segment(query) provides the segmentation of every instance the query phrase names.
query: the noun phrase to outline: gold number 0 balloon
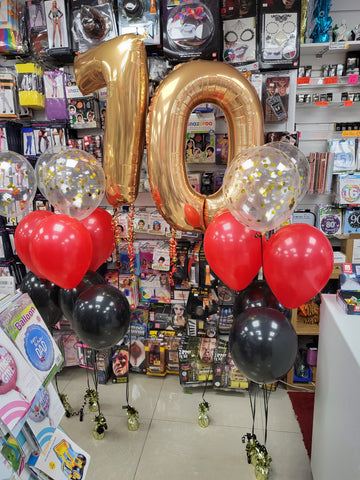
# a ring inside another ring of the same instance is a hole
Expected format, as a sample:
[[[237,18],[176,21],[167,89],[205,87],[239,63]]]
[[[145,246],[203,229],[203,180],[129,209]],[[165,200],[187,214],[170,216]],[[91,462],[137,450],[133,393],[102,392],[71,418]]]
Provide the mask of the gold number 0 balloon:
[[[146,130],[147,140],[149,177],[153,198],[159,211],[169,224],[180,230],[203,232],[216,213],[226,208],[222,189],[207,197],[198,193],[190,186],[187,176],[185,162],[185,145],[187,124],[191,111],[201,103],[211,103],[221,108],[227,121],[229,144],[229,161],[245,149],[263,144],[263,112],[257,93],[248,80],[232,66],[219,62],[196,60],[180,65],[167,75],[155,92],[150,108]]]
[[[106,181],[106,195],[109,202],[115,207],[126,204],[132,204],[137,197],[140,177],[141,166],[145,142],[145,131],[146,113],[148,101],[148,79],[146,50],[142,37],[130,33],[105,42],[76,57],[74,64],[74,70],[77,83],[82,93],[86,95],[106,86],[107,92],[106,125],[104,136],[104,152],[103,163]]]

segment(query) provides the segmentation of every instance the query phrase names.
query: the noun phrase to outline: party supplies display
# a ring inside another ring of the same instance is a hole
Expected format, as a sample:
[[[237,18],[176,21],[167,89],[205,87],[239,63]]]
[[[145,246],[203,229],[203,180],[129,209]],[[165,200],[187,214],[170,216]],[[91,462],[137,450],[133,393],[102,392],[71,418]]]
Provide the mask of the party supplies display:
[[[174,0],[162,0],[162,40],[164,53],[167,57],[175,59],[189,58],[220,59],[221,46],[219,5],[217,0],[211,0],[182,2],[178,2]]]
[[[11,303],[1,310],[0,315],[0,323],[2,327],[14,342],[24,357],[31,365],[42,383],[45,385],[49,379],[59,367],[63,361],[61,353],[46,325],[28,294],[21,294],[19,293],[12,298]]]
[[[357,166],[356,162],[355,147],[355,139],[344,139],[340,140],[329,140],[329,150],[333,157],[333,172],[351,171],[355,170]]]
[[[33,369],[25,358],[21,354],[15,345],[2,329],[0,329],[0,374],[1,378],[0,385],[0,419],[3,425],[11,432],[28,411],[34,398],[41,386],[41,381]]]
[[[65,94],[65,73],[59,70],[46,70],[43,74],[43,79],[45,94],[45,103],[46,115],[49,120],[68,120],[67,102]]]
[[[129,33],[134,33],[138,35],[147,34],[144,39],[144,43],[150,45],[156,45],[160,44],[160,11],[159,0],[118,0],[118,16],[119,34],[121,35]]]
[[[90,455],[80,447],[64,433],[60,427],[57,427],[51,439],[47,444],[43,451],[38,455],[32,455],[28,461],[27,465],[35,475],[43,473],[54,479],[61,479],[66,478],[63,473],[66,472],[67,478],[76,478],[85,480],[89,466],[90,460]]]
[[[77,0],[71,0],[72,10],[72,15],[73,19],[72,32],[75,50],[81,53],[86,51],[94,46],[111,39],[117,37],[117,31],[116,20],[111,2],[104,3],[100,1],[92,0],[84,2]]]

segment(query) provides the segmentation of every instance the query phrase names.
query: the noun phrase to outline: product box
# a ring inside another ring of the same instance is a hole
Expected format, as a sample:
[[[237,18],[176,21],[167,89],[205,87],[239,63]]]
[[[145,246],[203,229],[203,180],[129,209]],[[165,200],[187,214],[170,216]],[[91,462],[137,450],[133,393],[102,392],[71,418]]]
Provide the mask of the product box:
[[[42,383],[45,385],[63,362],[63,358],[61,352],[28,294],[19,294],[15,295],[9,304],[5,304],[0,313],[0,322],[2,327],[13,341],[23,356],[33,368]]]
[[[360,209],[358,208],[353,208],[345,210],[344,219],[344,234],[346,235],[356,233],[360,233]]]
[[[36,475],[43,473],[53,479],[60,479],[64,478],[64,472],[68,472],[68,478],[77,478],[85,480],[90,461],[90,455],[69,438],[60,427],[57,427],[54,432],[50,440],[44,449],[40,454],[33,454],[29,459],[27,464],[31,470]]]
[[[160,338],[153,337],[146,340],[145,343],[146,367],[146,372],[148,375],[161,376],[166,376],[166,342]]]
[[[318,211],[317,220],[318,218],[318,227],[321,232],[327,236],[331,237],[342,233],[342,209],[327,205],[320,205]]]
[[[216,138],[215,133],[215,117],[214,113],[191,113],[187,126],[186,143],[186,161],[189,163],[215,163],[216,158],[215,153]]]
[[[216,344],[216,338],[202,338],[183,335],[181,339],[178,352],[179,358],[179,370],[180,384],[192,387],[201,386],[212,383],[213,377],[213,361]]]
[[[249,385],[246,376],[241,373],[236,366],[231,357],[229,346],[229,342],[220,338],[217,342],[216,348],[214,353],[213,376],[213,385],[214,389],[234,391],[240,391],[248,388]]]
[[[223,60],[235,66],[246,66],[247,70],[258,70],[257,55],[257,36],[255,10],[255,2],[253,2],[254,8],[254,16],[250,16],[227,20],[223,21],[224,38],[223,53]]]
[[[170,303],[171,297],[169,275],[167,272],[162,272],[157,275],[151,274],[141,273],[139,283],[139,294],[141,302]]]
[[[339,304],[345,312],[345,313],[353,315],[360,315],[360,264],[356,264],[344,263],[341,267],[342,272],[339,276],[340,288],[337,292],[336,297]]]
[[[360,174],[338,174],[338,187],[337,191],[338,195],[338,203],[342,205],[360,205]]]
[[[119,35],[131,33],[138,35],[146,34],[143,42],[147,45],[160,45],[160,9],[159,0],[118,0],[118,17]]]

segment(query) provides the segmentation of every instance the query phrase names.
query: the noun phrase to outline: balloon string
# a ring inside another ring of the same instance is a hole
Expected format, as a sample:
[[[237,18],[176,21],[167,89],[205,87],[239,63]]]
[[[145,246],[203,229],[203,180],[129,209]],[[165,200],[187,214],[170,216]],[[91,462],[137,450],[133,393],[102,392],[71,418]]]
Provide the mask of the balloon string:
[[[250,403],[251,410],[252,416],[252,435],[254,435],[255,425],[256,407],[257,387],[255,390],[252,382],[250,382],[248,390]],[[252,399],[252,394],[251,390],[253,390],[253,397]]]
[[[271,390],[266,389],[266,385],[264,385],[263,390],[264,407],[265,417],[264,436],[264,444],[265,446],[267,441],[267,437],[268,415],[268,411],[269,399],[271,392]]]
[[[131,204],[129,208],[128,219],[128,231],[126,239],[126,242],[129,260],[129,273],[130,271],[132,282],[135,278],[135,260],[134,241],[135,237],[134,226],[134,217],[135,213],[134,204]]]
[[[255,236],[255,238],[259,238],[260,240],[261,256],[261,265],[263,268],[263,247],[262,234],[260,233],[256,233]]]

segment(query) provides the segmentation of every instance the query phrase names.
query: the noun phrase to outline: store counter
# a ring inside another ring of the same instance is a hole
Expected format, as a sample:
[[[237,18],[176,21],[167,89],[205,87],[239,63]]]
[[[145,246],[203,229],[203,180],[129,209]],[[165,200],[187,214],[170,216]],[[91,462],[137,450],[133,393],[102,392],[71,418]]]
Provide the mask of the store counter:
[[[314,480],[351,480],[360,479],[360,315],[347,315],[338,304],[335,295],[322,295],[322,300],[320,314],[320,324],[316,387],[314,413],[311,466]]]

